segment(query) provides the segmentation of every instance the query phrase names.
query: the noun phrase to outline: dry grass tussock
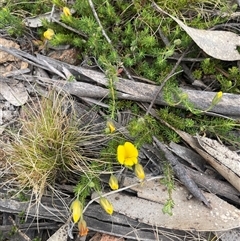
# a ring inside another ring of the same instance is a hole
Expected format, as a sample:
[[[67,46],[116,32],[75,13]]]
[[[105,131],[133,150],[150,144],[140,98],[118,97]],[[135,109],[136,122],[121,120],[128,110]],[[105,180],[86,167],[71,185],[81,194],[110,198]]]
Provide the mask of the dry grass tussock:
[[[83,173],[89,171],[88,163],[92,159],[84,155],[84,150],[80,147],[93,138],[88,131],[88,126],[80,127],[79,122],[75,115],[73,101],[65,94],[51,91],[47,97],[33,101],[22,109],[20,120],[21,129],[16,132],[10,131],[11,144],[5,145],[6,159],[14,174],[12,178],[16,179],[19,184],[21,189],[27,188],[32,189],[37,198],[41,198],[47,186],[51,186],[58,177],[65,176],[66,172]]]

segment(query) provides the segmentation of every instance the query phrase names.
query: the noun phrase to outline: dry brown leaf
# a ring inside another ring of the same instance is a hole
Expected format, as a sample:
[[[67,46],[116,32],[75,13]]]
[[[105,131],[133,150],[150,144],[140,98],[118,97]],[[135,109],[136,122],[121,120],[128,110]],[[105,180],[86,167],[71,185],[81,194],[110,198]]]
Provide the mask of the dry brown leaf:
[[[238,46],[240,46],[240,36],[234,33],[226,31],[217,31],[205,30],[197,29],[189,27],[186,25],[180,20],[171,15],[164,11],[160,8],[154,2],[154,6],[158,11],[162,12],[170,17],[180,25],[185,31],[201,49],[209,55],[217,59],[228,61],[231,61],[240,60],[240,55],[237,49]]]

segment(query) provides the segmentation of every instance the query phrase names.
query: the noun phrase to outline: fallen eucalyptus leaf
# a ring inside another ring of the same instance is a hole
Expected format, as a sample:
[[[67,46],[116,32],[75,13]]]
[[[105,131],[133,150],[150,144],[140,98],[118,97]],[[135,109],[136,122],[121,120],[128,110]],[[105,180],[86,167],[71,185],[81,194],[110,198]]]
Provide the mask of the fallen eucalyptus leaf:
[[[68,223],[66,223],[60,227],[47,241],[67,241],[68,237]]]
[[[49,21],[49,22],[52,21],[51,17],[53,17],[55,19],[60,20],[60,15],[61,15],[60,11],[54,11],[53,13],[49,12],[33,17],[29,17],[24,19],[23,22],[26,26],[30,27],[35,28],[43,26],[42,24],[42,20],[45,19]]]
[[[0,95],[1,93],[3,97],[13,105],[16,106],[20,106],[24,104],[25,104],[28,98],[28,94],[25,87],[22,83],[18,82],[12,83],[8,83],[1,81],[0,84]]]
[[[217,59],[223,60],[226,61],[231,61],[240,60],[240,55],[237,49],[238,46],[240,46],[240,36],[234,33],[226,31],[216,31],[196,29],[191,27],[189,27],[186,25],[180,20],[171,15],[164,11],[155,3],[153,3],[154,8],[158,11],[162,12],[170,17],[179,24],[192,39],[201,49],[209,55]]]
[[[120,193],[109,195],[108,200],[113,203],[114,211],[120,213],[144,223],[154,226],[180,230],[212,231],[222,231],[240,227],[240,210],[229,204],[211,193],[204,192],[204,196],[210,201],[213,210],[210,210],[194,198],[187,200],[188,192],[186,188],[177,183],[176,184],[172,194],[172,197],[175,203],[172,216],[163,214],[162,209],[168,198],[168,194],[164,185],[159,182],[159,180],[154,181],[150,181],[131,188],[132,189],[137,192],[138,197],[130,196]],[[137,180],[133,178],[126,177],[124,181],[124,186],[128,186],[136,182]]]

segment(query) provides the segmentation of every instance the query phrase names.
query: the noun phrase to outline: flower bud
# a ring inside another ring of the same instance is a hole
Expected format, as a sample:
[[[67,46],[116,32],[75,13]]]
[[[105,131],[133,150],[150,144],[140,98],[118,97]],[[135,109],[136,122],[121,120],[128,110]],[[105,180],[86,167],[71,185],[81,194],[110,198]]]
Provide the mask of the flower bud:
[[[136,165],[135,163],[134,171],[135,175],[141,180],[144,180],[145,178],[145,173],[142,165],[138,163]]]
[[[219,103],[222,98],[223,93],[221,92],[223,91],[218,91],[220,92],[217,92],[212,101],[212,105],[215,105]]]
[[[116,129],[112,121],[107,121],[107,132],[110,133],[108,132],[113,133]]]
[[[175,39],[174,41],[174,45],[178,46],[181,45],[182,42],[181,39]]]
[[[112,175],[111,175],[109,179],[109,185],[112,190],[117,190],[119,187],[118,180],[116,176]]]
[[[73,222],[76,223],[77,223],[82,216],[82,210],[83,212],[82,208],[83,210],[82,203],[77,199],[73,201],[70,208],[72,212]]]
[[[88,234],[89,229],[87,228],[87,224],[85,220],[84,220],[82,217],[78,223],[79,235],[80,237],[85,236]]]
[[[65,16],[71,16],[71,12],[69,8],[67,7],[63,7],[63,12]]]
[[[105,197],[101,197],[100,200],[100,204],[101,206],[106,212],[107,213],[110,215],[112,215],[113,211],[113,204],[112,206],[111,202],[108,201]]]

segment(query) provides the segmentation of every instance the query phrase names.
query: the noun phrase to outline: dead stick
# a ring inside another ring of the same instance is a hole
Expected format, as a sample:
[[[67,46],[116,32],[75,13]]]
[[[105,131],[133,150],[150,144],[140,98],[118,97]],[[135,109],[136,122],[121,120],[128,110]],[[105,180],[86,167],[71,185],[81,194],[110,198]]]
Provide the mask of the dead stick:
[[[9,216],[9,219],[17,230],[17,231],[24,239],[28,241],[33,241],[31,239],[18,228],[15,221],[13,220],[11,216]]]

